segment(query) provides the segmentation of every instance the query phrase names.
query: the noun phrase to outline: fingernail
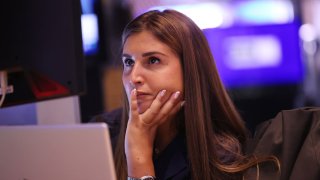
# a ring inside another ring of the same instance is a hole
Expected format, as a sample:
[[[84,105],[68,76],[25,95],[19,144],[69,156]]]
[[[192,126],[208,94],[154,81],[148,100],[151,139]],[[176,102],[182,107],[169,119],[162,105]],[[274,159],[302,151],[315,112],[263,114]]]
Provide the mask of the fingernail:
[[[133,89],[133,94],[136,95],[137,95],[137,93],[136,89]]]
[[[163,90],[160,92],[160,96],[163,97],[165,95],[166,91],[167,90]]]
[[[185,101],[182,101],[180,105],[182,108],[185,104]]]
[[[179,97],[180,93],[178,90],[176,93],[175,91],[174,98],[177,99]]]

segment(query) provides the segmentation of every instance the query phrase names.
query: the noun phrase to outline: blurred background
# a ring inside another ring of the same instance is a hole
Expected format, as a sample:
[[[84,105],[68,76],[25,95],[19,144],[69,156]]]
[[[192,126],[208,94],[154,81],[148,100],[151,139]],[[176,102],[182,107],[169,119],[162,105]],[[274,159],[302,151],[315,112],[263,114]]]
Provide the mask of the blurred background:
[[[86,123],[94,116],[121,107],[122,97],[120,48],[121,40],[121,34],[124,27],[131,19],[151,9],[175,9],[190,17],[203,31],[207,38],[223,82],[250,130],[254,130],[255,126],[265,120],[272,118],[281,110],[309,106],[320,106],[320,0],[315,0],[168,0],[81,0],[81,31],[84,55],[83,59],[86,83],[85,90],[80,93],[76,93],[76,105],[80,104],[78,121]],[[11,119],[16,112],[29,111],[32,105],[21,105],[17,106],[9,106],[0,110],[0,116]],[[21,124],[27,123],[24,121],[15,121]],[[1,124],[14,124],[7,121]]]

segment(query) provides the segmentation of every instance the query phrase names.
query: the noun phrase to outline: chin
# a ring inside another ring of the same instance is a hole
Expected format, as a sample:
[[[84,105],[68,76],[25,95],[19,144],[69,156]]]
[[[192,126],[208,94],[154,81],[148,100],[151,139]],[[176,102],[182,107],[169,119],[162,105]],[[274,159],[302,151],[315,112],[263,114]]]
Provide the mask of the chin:
[[[142,103],[138,105],[138,113],[141,114],[145,112],[150,106],[151,104],[146,103]]]

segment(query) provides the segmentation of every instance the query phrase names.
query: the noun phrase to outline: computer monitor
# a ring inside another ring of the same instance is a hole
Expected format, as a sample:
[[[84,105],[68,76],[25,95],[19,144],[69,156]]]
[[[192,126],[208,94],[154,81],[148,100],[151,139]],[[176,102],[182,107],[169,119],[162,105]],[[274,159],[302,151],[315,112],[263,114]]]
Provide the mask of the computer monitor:
[[[242,26],[223,28],[204,29],[203,31],[207,38],[212,52],[215,58],[218,69],[224,83],[229,88],[270,86],[300,84],[304,78],[303,65],[299,34],[300,22],[296,20],[292,22],[284,24],[276,24],[253,26]]]
[[[81,32],[81,5],[80,0],[34,0],[30,1],[18,0],[12,1],[5,1],[1,3],[0,30],[0,71],[6,71],[8,74],[8,85],[12,85],[13,89],[12,93],[7,94],[3,106],[9,106],[67,96],[82,94],[85,92],[85,65],[83,51]]]

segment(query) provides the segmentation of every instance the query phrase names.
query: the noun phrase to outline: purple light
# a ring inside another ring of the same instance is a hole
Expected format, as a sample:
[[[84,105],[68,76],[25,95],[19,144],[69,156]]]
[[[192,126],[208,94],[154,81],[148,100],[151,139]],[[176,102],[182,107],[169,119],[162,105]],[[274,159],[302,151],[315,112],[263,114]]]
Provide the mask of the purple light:
[[[204,32],[207,38],[221,77],[224,83],[227,87],[250,86],[272,85],[279,84],[290,84],[303,82],[303,68],[301,55],[300,42],[298,33],[299,27],[299,23],[289,23],[291,24],[239,27],[235,27],[220,29],[206,29]],[[260,52],[262,56],[258,56]]]

